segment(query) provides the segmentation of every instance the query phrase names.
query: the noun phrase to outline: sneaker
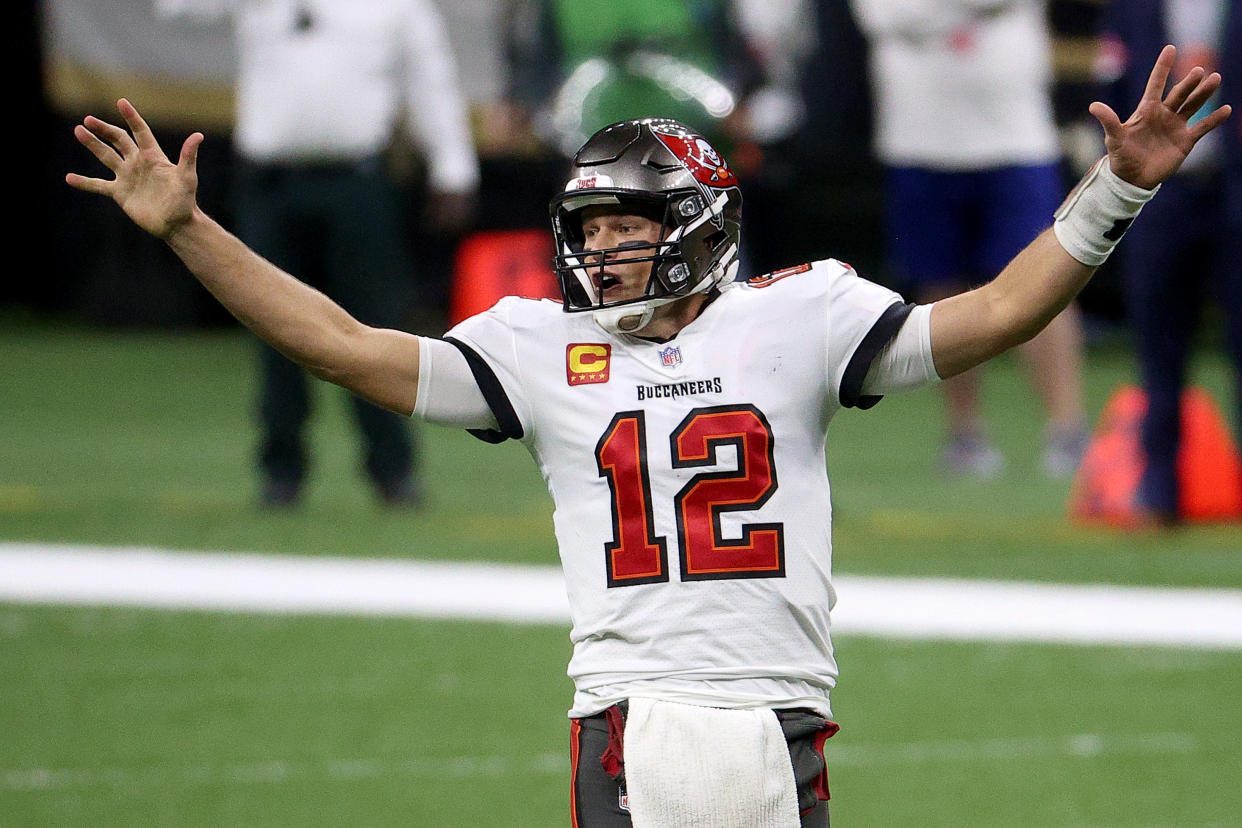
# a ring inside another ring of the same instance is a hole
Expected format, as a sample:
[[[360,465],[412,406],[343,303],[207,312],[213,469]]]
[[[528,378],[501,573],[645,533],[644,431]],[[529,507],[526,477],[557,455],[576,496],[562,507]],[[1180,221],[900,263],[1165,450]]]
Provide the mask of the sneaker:
[[[377,483],[377,490],[381,503],[387,507],[413,509],[420,508],[424,502],[422,487],[411,478],[405,477],[397,480]]]
[[[956,435],[950,439],[941,451],[940,464],[944,471],[952,475],[982,479],[992,479],[998,476],[1005,466],[1005,458],[987,439],[974,435]]]
[[[1176,484],[1153,471],[1153,467],[1149,463],[1134,494],[1133,509],[1138,524],[1142,526],[1169,528],[1176,526],[1181,522],[1177,506],[1178,493]]]
[[[301,485],[300,481],[271,478],[265,478],[260,492],[259,503],[260,507],[266,509],[286,509],[294,506],[299,502],[301,491]]]
[[[1081,426],[1051,430],[1045,439],[1042,455],[1042,463],[1045,474],[1051,479],[1069,479],[1076,473],[1086,451],[1088,443],[1088,434],[1086,428]]]

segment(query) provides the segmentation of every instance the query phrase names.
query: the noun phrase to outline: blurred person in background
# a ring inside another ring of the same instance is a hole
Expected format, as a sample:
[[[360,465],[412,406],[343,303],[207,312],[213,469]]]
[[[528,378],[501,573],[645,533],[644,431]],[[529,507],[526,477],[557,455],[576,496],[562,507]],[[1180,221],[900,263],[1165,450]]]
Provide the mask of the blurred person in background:
[[[1210,135],[1196,146],[1176,175],[1164,183],[1161,197],[1129,231],[1120,262],[1127,311],[1148,403],[1140,437],[1146,461],[1135,504],[1139,513],[1159,524],[1179,520],[1178,454],[1181,440],[1181,404],[1191,350],[1202,330],[1203,303],[1213,295],[1221,312],[1225,345],[1234,368],[1235,386],[1242,375],[1242,131],[1236,123]],[[1115,78],[1111,99],[1116,102],[1141,91],[1146,81],[1143,66],[1167,41],[1179,44],[1178,69],[1199,64],[1228,78],[1219,91],[1218,100],[1236,105],[1242,95],[1238,73],[1242,73],[1242,4],[1225,0],[1113,0],[1106,12],[1100,65],[1103,76]],[[1242,424],[1242,388],[1235,388],[1238,420]]]
[[[254,250],[282,268],[297,272],[368,324],[399,329],[418,302],[439,304],[440,298],[419,296],[416,283],[422,250],[410,250],[411,196],[415,188],[397,174],[415,159],[428,194],[421,219],[435,233],[454,237],[468,226],[479,181],[478,162],[454,58],[440,12],[431,0],[161,0],[163,13],[204,16],[232,15],[238,58],[234,144],[238,155],[235,218],[237,232]],[[286,508],[300,501],[310,464],[305,433],[313,402],[304,370],[265,344],[261,351],[262,384],[259,403],[261,506]],[[351,402],[363,442],[364,469],[382,504],[415,507],[422,499],[415,435],[408,421],[355,396]]]
[[[1050,94],[1053,74],[1044,0],[851,0],[852,10],[868,41],[875,116],[875,152],[885,169],[888,257],[896,278],[920,302],[934,301],[958,292],[995,273],[1039,233],[1062,196],[1061,154]],[[1088,442],[1082,385],[1083,331],[1078,309],[1073,303],[1020,351],[1047,414],[1041,465],[1050,478],[1068,478],[1074,473]],[[972,371],[944,382],[948,432],[940,465],[951,474],[988,478],[1000,473],[1006,460],[990,439],[979,401],[980,372]]]
[[[507,60],[511,70],[508,99],[517,112],[515,119],[562,159],[572,155],[595,130],[627,118],[661,116],[692,124],[731,161],[731,169],[752,190],[759,186],[765,165],[765,149],[789,137],[803,121],[804,107],[799,87],[803,63],[814,44],[813,10],[808,0],[636,0],[621,4],[606,0],[509,0],[506,37]],[[557,163],[554,175],[561,175],[563,163]]]
[[[512,21],[506,39],[511,72],[510,99],[521,108],[536,135],[564,156],[572,155],[595,130],[622,119],[654,114],[702,125],[703,134],[726,151],[724,121],[736,111],[737,91],[745,81],[746,56],[727,0],[638,0],[622,4],[597,0],[517,0],[509,3]]]

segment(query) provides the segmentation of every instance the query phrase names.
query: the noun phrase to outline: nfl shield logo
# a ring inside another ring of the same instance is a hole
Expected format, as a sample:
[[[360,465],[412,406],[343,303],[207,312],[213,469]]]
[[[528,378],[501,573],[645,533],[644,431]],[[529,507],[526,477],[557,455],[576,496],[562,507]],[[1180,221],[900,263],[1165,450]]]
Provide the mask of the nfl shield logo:
[[[664,367],[672,367],[680,364],[682,360],[679,347],[670,346],[659,352],[661,362]]]

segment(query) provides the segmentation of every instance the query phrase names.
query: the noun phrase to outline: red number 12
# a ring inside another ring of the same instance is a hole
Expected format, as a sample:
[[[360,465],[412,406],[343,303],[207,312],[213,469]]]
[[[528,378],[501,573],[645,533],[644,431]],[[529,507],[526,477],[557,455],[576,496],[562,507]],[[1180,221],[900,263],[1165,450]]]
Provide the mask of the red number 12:
[[[682,581],[784,576],[783,523],[744,524],[740,539],[723,539],[719,520],[722,512],[760,509],[777,488],[771,428],[763,414],[752,405],[696,408],[669,435],[673,468],[716,466],[720,446],[735,446],[737,469],[702,473],[692,477],[674,498]],[[614,417],[596,446],[597,468],[610,485],[614,537],[605,547],[609,587],[669,581],[667,539],[656,535],[652,512],[644,411],[621,412]]]

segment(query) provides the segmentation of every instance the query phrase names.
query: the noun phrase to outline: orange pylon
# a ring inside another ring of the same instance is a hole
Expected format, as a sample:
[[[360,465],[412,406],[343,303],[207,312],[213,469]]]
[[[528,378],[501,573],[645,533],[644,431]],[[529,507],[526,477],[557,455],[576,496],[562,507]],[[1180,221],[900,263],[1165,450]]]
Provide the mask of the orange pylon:
[[[1144,524],[1144,517],[1137,507],[1136,495],[1145,465],[1141,443],[1141,427],[1148,403],[1146,393],[1134,386],[1122,386],[1108,401],[1071,487],[1067,506],[1070,519],[1080,523],[1131,527]],[[1179,517],[1186,522],[1213,522],[1242,520],[1242,463],[1227,424],[1210,394],[1203,389],[1191,386],[1183,393],[1181,411],[1181,442],[1177,465],[1179,488]]]

